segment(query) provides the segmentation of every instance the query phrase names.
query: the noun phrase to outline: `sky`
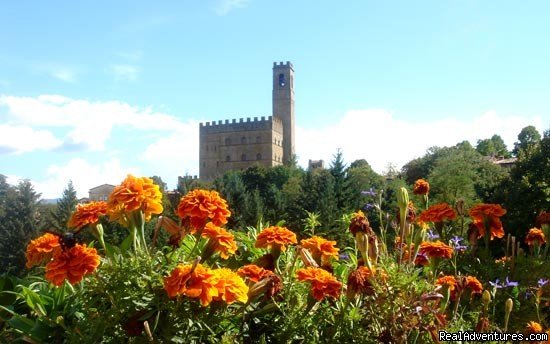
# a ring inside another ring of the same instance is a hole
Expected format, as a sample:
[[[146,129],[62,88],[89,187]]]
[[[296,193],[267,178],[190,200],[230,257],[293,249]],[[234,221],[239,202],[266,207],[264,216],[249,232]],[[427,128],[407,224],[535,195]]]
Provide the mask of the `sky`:
[[[11,184],[28,177],[44,198],[58,198],[71,179],[80,197],[88,196],[88,189],[104,183],[117,184],[129,173],[145,176],[159,175],[172,188],[177,184],[177,176],[198,174],[199,122],[271,115],[272,62],[292,61],[295,71],[296,151],[300,165],[306,167],[309,159],[324,159],[327,165],[339,148],[348,164],[357,159],[365,159],[381,174],[391,165],[399,168],[411,159],[422,156],[430,146],[449,146],[468,139],[472,144],[498,133],[511,150],[521,128],[533,124],[541,133],[550,127],[550,29],[548,1],[477,1],[473,0],[433,1],[215,0],[193,1],[5,1],[0,4],[0,171]]]

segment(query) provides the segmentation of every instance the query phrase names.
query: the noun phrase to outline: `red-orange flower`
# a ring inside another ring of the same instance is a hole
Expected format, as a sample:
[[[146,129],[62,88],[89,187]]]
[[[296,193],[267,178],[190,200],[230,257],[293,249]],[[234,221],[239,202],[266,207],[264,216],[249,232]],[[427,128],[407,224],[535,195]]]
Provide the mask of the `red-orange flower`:
[[[301,281],[305,281],[311,283],[311,291],[313,296],[317,301],[321,301],[326,297],[331,297],[336,298],[339,296],[342,285],[342,283],[336,280],[336,278],[330,273],[323,269],[319,268],[307,267],[309,268],[299,269],[297,272],[297,279]]]
[[[28,245],[26,251],[26,267],[30,269],[33,265],[39,265],[50,261],[55,254],[61,250],[60,241],[59,237],[53,234],[49,233],[45,233],[45,234],[31,241]]]
[[[431,206],[426,210],[421,213],[418,219],[421,222],[441,222],[447,220],[452,220],[456,219],[456,212],[446,203],[436,204]]]
[[[243,303],[247,302],[248,298],[248,287],[240,276],[236,273],[226,268],[221,268],[213,270],[216,278],[216,287],[218,290],[218,295],[213,298],[215,300],[223,300],[228,304],[232,304],[233,302],[238,301]]]
[[[124,181],[119,185],[115,187],[109,198],[107,205],[107,211],[112,221],[116,221],[124,225],[128,224],[129,213],[139,210],[143,211],[146,222],[150,220],[152,214],[159,214],[163,212],[162,199],[162,195],[158,185],[154,184],[153,180],[147,177],[136,177],[132,175],[128,175]]]
[[[301,240],[301,246],[307,249],[318,264],[323,265],[327,264],[330,261],[331,257],[338,260],[338,255],[339,249],[335,247],[337,241],[330,241],[318,236],[313,236],[312,238],[306,239]]]
[[[419,251],[420,254],[424,254],[430,258],[451,258],[453,253],[453,249],[449,246],[438,240],[434,242],[423,242],[420,244]]]
[[[68,227],[73,228],[79,228],[90,224],[94,224],[99,221],[99,217],[107,214],[107,203],[103,201],[93,202],[82,204],[78,204],[70,219],[68,223]]]
[[[427,195],[429,192],[430,186],[428,182],[423,179],[419,179],[415,182],[414,186],[413,193],[417,195]]]
[[[242,277],[246,278],[251,281],[254,282],[258,282],[263,279],[274,274],[271,270],[267,270],[254,264],[250,264],[244,266],[239,269],[238,269],[237,273]]]
[[[66,279],[72,284],[76,284],[80,282],[84,276],[93,273],[98,267],[100,262],[100,258],[95,248],[89,248],[84,245],[77,244],[72,247],[59,252],[55,255],[53,260],[46,265],[46,279],[56,286],[60,286]]]
[[[205,226],[202,232],[202,237],[209,238],[209,247],[211,244],[212,250],[219,252],[221,258],[228,259],[230,254],[235,254],[237,249],[237,245],[234,239],[234,235],[226,230],[213,224],[214,223],[208,222]]]
[[[465,288],[470,289],[473,294],[481,294],[483,291],[483,287],[481,283],[476,277],[472,276],[466,276],[465,283]]]
[[[184,265],[180,264],[171,272],[170,276],[164,278],[164,288],[167,292],[170,298],[180,295],[185,295],[192,298],[199,298],[202,306],[206,306],[209,305],[213,298],[218,296],[219,292],[216,286],[217,280],[215,273],[210,269],[199,264],[198,263],[194,270],[192,264]]]
[[[284,227],[275,226],[271,226],[264,229],[258,234],[255,245],[256,248],[273,248],[277,250],[279,249],[285,252],[286,248],[286,245],[295,244],[297,243],[297,239],[295,233]]]
[[[363,232],[368,234],[369,235],[374,235],[374,233],[367,218],[364,213],[360,210],[355,213],[354,212],[349,226],[349,228],[350,232],[355,236],[357,232]]]
[[[451,275],[448,275],[437,278],[436,285],[447,286],[450,292],[452,300],[453,299],[454,299],[456,294],[457,288],[457,281],[455,277]]]
[[[478,237],[483,237],[485,234],[486,227],[490,229],[490,239],[492,240],[494,237],[501,238],[504,236],[504,232],[500,217],[506,214],[506,210],[497,204],[479,204],[470,209],[469,213],[473,220],[473,224],[477,227],[479,235]]]
[[[232,214],[228,209],[227,202],[215,191],[204,190],[200,189],[196,189],[181,198],[177,210],[179,217],[183,219],[189,219],[192,227],[192,232],[197,230],[203,228],[207,221],[209,220],[218,227],[227,223],[227,218]]]
[[[545,243],[546,243],[545,236],[542,230],[537,228],[531,228],[525,239],[525,242],[530,246],[534,245],[536,242],[539,246]]]
[[[358,268],[350,273],[348,277],[347,288],[347,297],[352,298],[358,293],[370,295],[374,292],[372,283],[372,279],[376,273],[374,271],[365,266],[359,266]]]

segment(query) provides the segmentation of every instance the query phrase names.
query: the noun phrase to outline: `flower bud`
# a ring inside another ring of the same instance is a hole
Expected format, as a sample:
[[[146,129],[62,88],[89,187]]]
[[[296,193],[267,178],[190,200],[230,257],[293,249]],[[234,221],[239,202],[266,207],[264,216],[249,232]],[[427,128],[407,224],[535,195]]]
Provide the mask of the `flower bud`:
[[[512,312],[513,306],[513,300],[510,298],[508,298],[505,303],[505,312],[506,314],[510,314]]]
[[[397,194],[397,202],[400,209],[407,209],[409,202],[409,198],[407,189],[405,187],[401,187]]]

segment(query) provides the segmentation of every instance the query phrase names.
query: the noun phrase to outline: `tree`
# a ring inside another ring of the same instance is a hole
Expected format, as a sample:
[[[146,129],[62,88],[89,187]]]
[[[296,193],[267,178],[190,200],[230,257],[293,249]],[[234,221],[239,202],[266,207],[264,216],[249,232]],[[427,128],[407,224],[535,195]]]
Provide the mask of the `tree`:
[[[503,140],[500,136],[495,134],[490,139],[478,140],[477,144],[476,149],[479,153],[485,156],[497,157],[501,156],[507,158],[511,156],[510,152],[508,151],[506,146]]]
[[[360,192],[371,189],[380,190],[383,185],[384,181],[383,177],[377,174],[371,167],[366,160],[362,159],[352,162],[346,172],[346,178],[344,186],[347,191],[349,210],[353,211],[361,209],[365,206],[366,200],[365,196]]]
[[[57,202],[57,206],[54,212],[51,213],[51,226],[55,228],[60,231],[67,231],[67,224],[70,218],[78,203],[77,195],[71,180],[68,184],[64,190],[61,198]]]
[[[3,194],[4,213],[0,220],[0,248],[0,273],[8,271],[14,274],[19,274],[23,271],[25,263],[25,249],[29,241],[37,235],[37,224],[40,219],[37,209],[40,194],[36,193],[30,181],[22,179],[16,187],[8,186]]]
[[[347,198],[346,191],[344,185],[346,177],[346,167],[343,159],[343,155],[342,150],[338,149],[332,160],[329,169],[330,173],[333,178],[334,192],[334,196],[336,199],[336,205],[339,210],[345,209],[347,205]]]
[[[513,152],[514,156],[518,155],[520,150],[525,150],[534,145],[538,144],[541,140],[541,135],[534,126],[528,126],[524,127],[518,135],[518,141],[514,143],[514,148]]]

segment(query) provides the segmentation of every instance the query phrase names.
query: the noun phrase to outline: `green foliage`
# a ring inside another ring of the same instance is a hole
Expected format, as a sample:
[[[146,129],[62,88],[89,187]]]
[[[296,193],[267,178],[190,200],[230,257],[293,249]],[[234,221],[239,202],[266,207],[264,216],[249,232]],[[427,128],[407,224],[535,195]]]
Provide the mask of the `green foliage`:
[[[64,190],[61,199],[57,200],[57,205],[54,211],[50,215],[50,225],[57,230],[62,232],[67,230],[67,224],[73,211],[74,211],[78,202],[76,191],[71,180],[68,184]]]
[[[506,146],[503,140],[500,136],[495,134],[490,139],[478,140],[477,144],[476,149],[480,154],[484,156],[509,158],[511,155]]]

